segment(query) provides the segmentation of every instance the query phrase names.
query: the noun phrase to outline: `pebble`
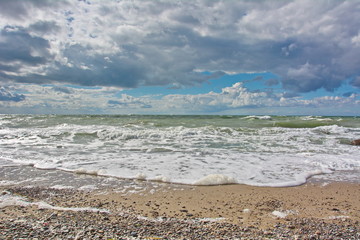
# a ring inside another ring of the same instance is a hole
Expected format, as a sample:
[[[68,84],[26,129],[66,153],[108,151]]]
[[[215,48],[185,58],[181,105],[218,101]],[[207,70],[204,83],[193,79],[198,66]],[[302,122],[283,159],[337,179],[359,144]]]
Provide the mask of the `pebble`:
[[[46,209],[41,211],[34,209],[30,214],[30,208],[23,208],[24,214],[17,214],[13,216],[0,220],[0,239],[300,239],[360,239],[360,229],[359,222],[352,221],[351,219],[335,219],[327,222],[314,218],[290,218],[285,222],[278,222],[271,228],[263,230],[256,226],[244,226],[240,224],[236,224],[224,222],[219,222],[187,220],[171,218],[162,218],[162,221],[156,221],[149,219],[139,219],[137,214],[130,212],[126,214],[106,214],[97,212],[81,211],[77,212],[67,211],[58,211]],[[63,199],[71,198],[72,192],[63,190],[54,193],[47,189],[12,189],[13,192],[21,193],[24,196],[34,199],[45,199],[49,196],[59,196]],[[14,211],[22,212],[21,210],[14,207]]]

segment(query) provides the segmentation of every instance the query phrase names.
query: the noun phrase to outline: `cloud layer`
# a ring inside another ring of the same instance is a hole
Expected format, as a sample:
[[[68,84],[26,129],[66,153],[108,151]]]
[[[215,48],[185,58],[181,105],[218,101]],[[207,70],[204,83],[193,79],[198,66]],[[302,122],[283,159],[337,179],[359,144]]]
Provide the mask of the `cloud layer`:
[[[72,84],[86,86],[111,86],[127,88],[156,85],[173,86],[193,86],[226,73],[259,72],[271,72],[278,75],[283,88],[291,92],[310,92],[321,88],[331,91],[339,87],[348,79],[353,86],[360,87],[360,34],[358,26],[360,19],[360,1],[319,0],[271,1],[209,1],[205,0],[187,1],[90,1],[86,0],[78,1],[15,0],[13,1],[0,1],[0,81],[5,82]],[[238,102],[229,103],[235,105],[244,101],[252,101],[250,96]],[[115,105],[124,104],[117,99],[109,104]],[[200,70],[213,72],[213,75],[203,75]],[[204,97],[196,101],[204,101],[211,105],[211,101]],[[142,102],[144,108],[152,106]],[[223,99],[223,105],[230,104]],[[277,83],[269,81],[269,85]]]
[[[84,88],[65,86],[41,86],[37,84],[17,84],[10,88],[0,88],[0,112],[5,113],[28,113],[85,114],[131,114],[135,113],[140,114],[220,114],[307,114],[311,115],[315,114],[330,115],[360,115],[359,107],[360,103],[358,94],[350,93],[346,96],[325,96],[308,99],[290,94],[286,93],[275,93],[271,91],[251,91],[243,86],[243,82],[238,82],[230,87],[226,87],[217,93],[212,91],[201,94],[186,94],[146,95],[138,97],[131,96],[122,92],[122,89],[113,87],[98,87]],[[337,109],[335,113],[333,109]],[[21,92],[21,94],[15,92]]]

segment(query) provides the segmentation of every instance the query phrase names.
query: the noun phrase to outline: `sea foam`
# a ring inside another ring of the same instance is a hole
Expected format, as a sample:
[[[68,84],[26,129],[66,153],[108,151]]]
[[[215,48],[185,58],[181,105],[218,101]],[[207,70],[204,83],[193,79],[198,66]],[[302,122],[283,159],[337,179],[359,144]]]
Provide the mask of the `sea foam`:
[[[230,117],[212,116],[52,116],[30,116],[10,116],[15,121],[8,121],[5,116],[0,116],[1,127],[0,132],[0,166],[28,165],[41,169],[55,169],[89,175],[179,183],[183,184],[212,185],[240,183],[252,185],[285,186],[304,184],[308,178],[317,174],[330,174],[337,171],[360,171],[360,163],[358,159],[360,148],[350,145],[351,140],[358,138],[360,131],[360,120],[356,118],[260,116],[234,116]]]
[[[237,183],[236,179],[234,179],[234,178],[219,174],[210,174],[212,175],[208,175],[198,180],[193,183],[195,185],[218,185],[233,184]]]
[[[1,196],[0,197],[0,209],[9,206],[21,206],[25,207],[32,206],[36,206],[40,209],[49,209],[61,211],[85,211],[94,212],[109,213],[111,212],[105,209],[101,209],[88,207],[78,208],[62,207],[54,206],[42,201],[38,202],[31,202],[27,201],[27,199],[23,197],[12,195],[11,193],[7,192],[2,192]]]

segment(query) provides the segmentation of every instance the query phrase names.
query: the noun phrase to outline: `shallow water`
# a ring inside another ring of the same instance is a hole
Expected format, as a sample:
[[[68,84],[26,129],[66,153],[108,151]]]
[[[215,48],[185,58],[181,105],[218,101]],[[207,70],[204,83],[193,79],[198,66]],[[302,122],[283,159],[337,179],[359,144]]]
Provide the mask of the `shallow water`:
[[[355,117],[271,116],[194,116],[90,115],[0,115],[0,166],[28,165],[41,169],[54,169],[73,172],[114,177],[142,179],[187,184],[201,184],[205,185],[235,183],[265,186],[289,186],[302,184],[312,175],[325,174],[322,178],[346,178],[342,172],[360,170],[360,147],[350,145],[351,140],[360,138],[360,118]]]

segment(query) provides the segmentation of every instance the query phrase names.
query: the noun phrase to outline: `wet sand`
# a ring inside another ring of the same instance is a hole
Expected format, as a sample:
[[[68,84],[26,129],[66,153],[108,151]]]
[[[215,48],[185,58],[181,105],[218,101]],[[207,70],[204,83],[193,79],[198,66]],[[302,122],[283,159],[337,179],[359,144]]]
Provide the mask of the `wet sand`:
[[[296,187],[282,188],[255,187],[243,185],[209,186],[205,186],[191,187],[181,191],[158,191],[152,194],[148,194],[144,196],[136,195],[129,196],[125,200],[116,194],[110,194],[97,196],[103,201],[114,201],[125,203],[127,207],[131,207],[143,216],[153,218],[164,216],[170,218],[223,218],[223,221],[231,223],[249,226],[256,226],[262,228],[271,227],[283,217],[285,221],[294,218],[315,218],[324,220],[328,220],[336,218],[348,218],[356,221],[360,220],[360,187],[358,184],[342,183],[333,183],[324,185],[318,184],[310,183],[305,185]]]
[[[348,182],[334,182],[312,181],[302,186],[282,188],[257,187],[242,185],[210,186],[188,186],[157,183],[140,182],[125,180],[128,182],[121,188],[102,188],[81,190],[77,189],[60,189],[26,184],[4,185],[0,187],[2,203],[0,201],[0,239],[360,239],[360,184]],[[105,179],[94,177],[86,177],[83,181],[90,178],[93,183]]]

